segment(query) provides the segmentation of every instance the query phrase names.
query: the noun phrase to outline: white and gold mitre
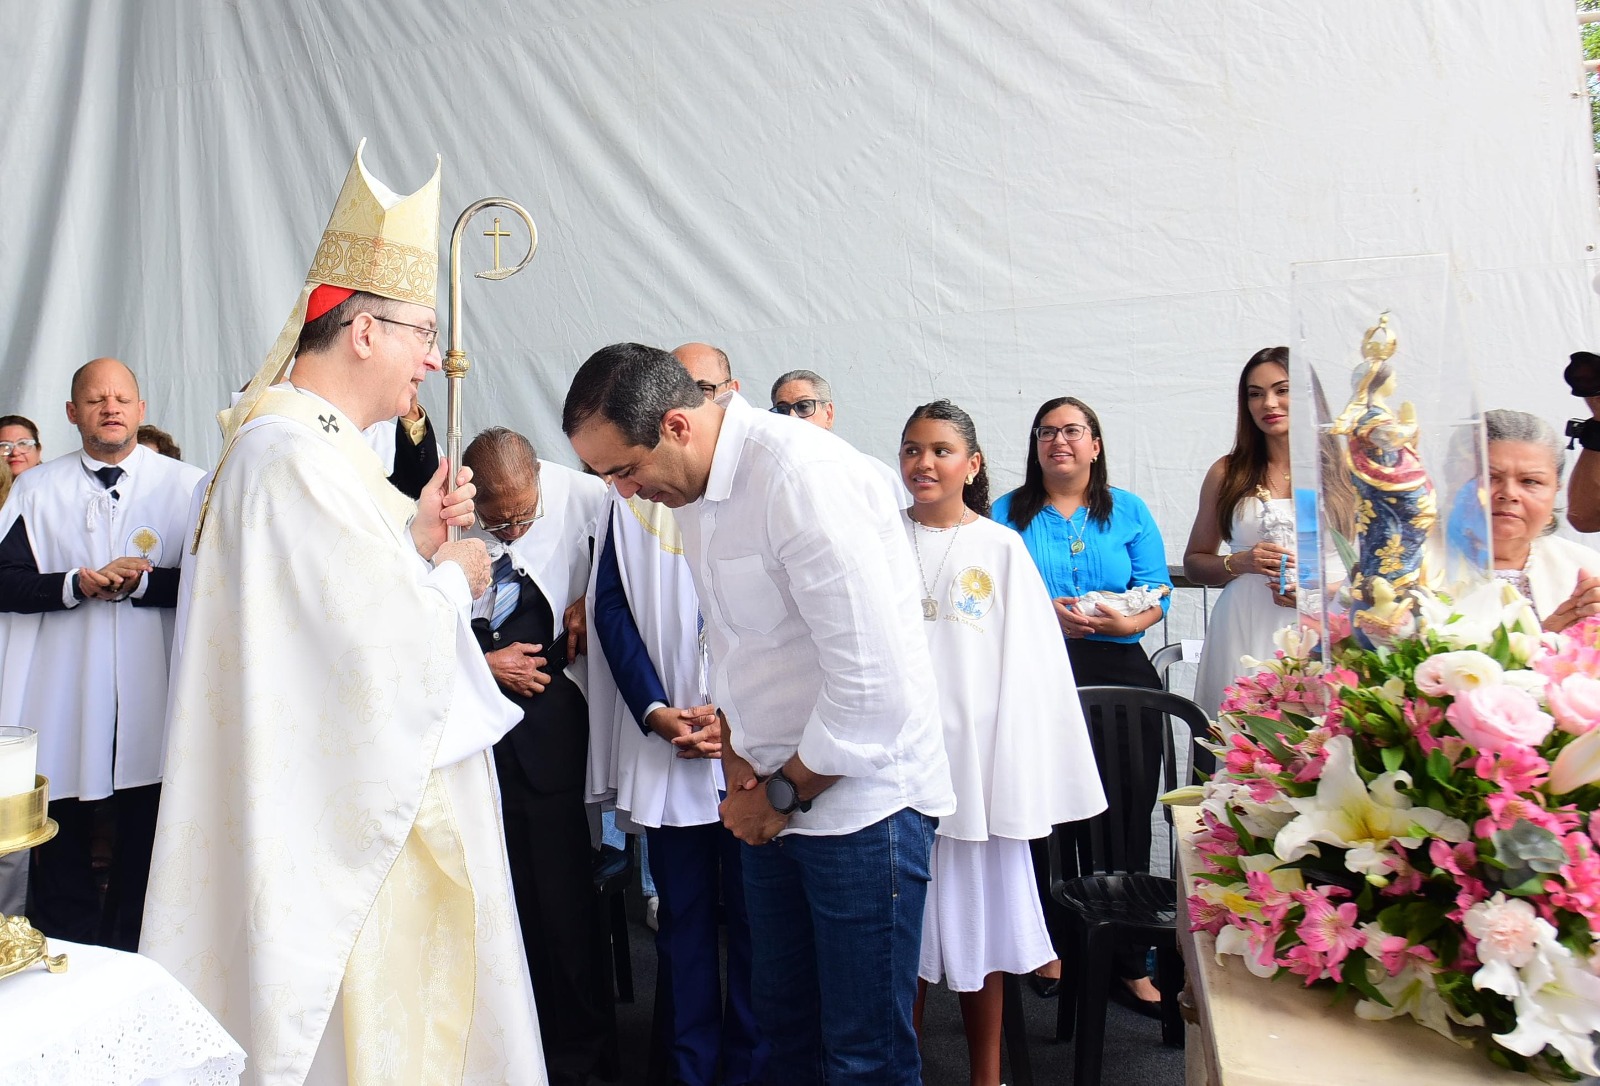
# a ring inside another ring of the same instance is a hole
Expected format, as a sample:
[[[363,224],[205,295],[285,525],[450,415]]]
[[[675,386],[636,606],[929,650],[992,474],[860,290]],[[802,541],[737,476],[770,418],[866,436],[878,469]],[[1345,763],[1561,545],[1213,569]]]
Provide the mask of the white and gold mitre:
[[[365,138],[358,147],[296,303],[262,365],[233,406],[217,415],[223,434],[223,448],[216,470],[225,462],[239,428],[253,416],[266,390],[284,379],[308,317],[315,319],[349,296],[344,291],[357,291],[434,308],[437,288],[441,161],[437,154],[433,175],[423,186],[408,196],[399,196],[369,174],[362,160]],[[193,542],[197,547],[209,502],[209,483]]]
[[[284,378],[308,316],[308,308],[318,287],[360,291],[435,308],[437,282],[441,164],[438,155],[431,180],[409,196],[400,197],[370,175],[362,162],[362,139],[324,231],[298,300],[259,370],[237,402],[218,416],[224,435],[224,456],[235,432],[251,416],[263,392]],[[323,305],[309,314],[313,320],[332,306]]]
[[[307,278],[308,288],[328,284],[434,308],[437,283],[441,168],[437,155],[435,172],[427,183],[409,196],[398,196],[368,173],[361,158],[362,140],[323,234]]]

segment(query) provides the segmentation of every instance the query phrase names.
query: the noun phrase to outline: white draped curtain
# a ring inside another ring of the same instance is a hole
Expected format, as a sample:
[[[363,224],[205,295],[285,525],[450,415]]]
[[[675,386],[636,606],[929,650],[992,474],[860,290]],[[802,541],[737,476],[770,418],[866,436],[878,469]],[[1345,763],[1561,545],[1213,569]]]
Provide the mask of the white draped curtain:
[[[1031,411],[1048,396],[1075,394],[1101,410],[1113,480],[1148,499],[1177,560],[1205,467],[1230,441],[1236,370],[1257,347],[1288,341],[1291,262],[1425,252],[1451,253],[1465,353],[1490,405],[1531,409],[1557,421],[1574,408],[1558,377],[1568,351],[1595,347],[1597,197],[1572,0],[1339,0],[1318,4],[1225,0],[522,0],[271,0],[0,0],[0,409],[36,417],[52,456],[73,444],[61,410],[71,369],[97,354],[119,355],[141,375],[152,421],[174,432],[190,460],[207,464],[219,446],[211,415],[258,364],[291,306],[356,142],[365,135],[372,172],[401,192],[418,185],[443,153],[446,225],[473,198],[500,193],[526,204],[540,224],[541,250],[527,271],[504,283],[466,282],[467,432],[498,423],[528,432],[545,456],[573,462],[557,425],[567,380],[588,353],[607,342],[708,340],[725,348],[756,403],[780,371],[807,366],[833,380],[841,434],[887,460],[914,404],[949,396],[974,414],[1000,491],[1018,481]],[[468,270],[488,266],[489,242],[472,237]],[[442,379],[424,398],[442,415]]]

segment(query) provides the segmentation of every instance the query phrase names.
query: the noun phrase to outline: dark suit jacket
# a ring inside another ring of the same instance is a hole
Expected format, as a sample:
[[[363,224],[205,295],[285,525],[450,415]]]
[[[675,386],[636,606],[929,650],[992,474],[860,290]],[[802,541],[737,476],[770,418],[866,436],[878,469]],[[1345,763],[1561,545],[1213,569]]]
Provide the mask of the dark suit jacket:
[[[521,784],[533,792],[547,793],[582,790],[586,771],[588,735],[587,704],[580,690],[562,671],[562,664],[552,660],[544,669],[553,679],[543,692],[527,698],[502,686],[501,693],[523,710],[523,718],[494,748],[503,787]],[[555,620],[548,603],[528,576],[522,576],[520,604],[497,630],[491,630],[486,619],[473,620],[472,628],[485,654],[518,642],[549,646]]]
[[[388,480],[400,491],[415,500],[438,467],[439,453],[431,416],[424,415],[425,434],[419,444],[412,444],[402,420],[398,419],[392,424],[396,427],[393,471]]]

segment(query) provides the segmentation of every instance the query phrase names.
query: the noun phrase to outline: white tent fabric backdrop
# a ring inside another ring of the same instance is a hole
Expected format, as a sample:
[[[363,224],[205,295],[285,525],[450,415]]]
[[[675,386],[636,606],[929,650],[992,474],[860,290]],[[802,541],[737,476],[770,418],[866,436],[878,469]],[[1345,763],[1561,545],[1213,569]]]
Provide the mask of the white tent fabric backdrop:
[[[1236,370],[1257,347],[1288,341],[1292,262],[1432,252],[1451,254],[1467,365],[1475,366],[1486,405],[1531,409],[1556,422],[1577,408],[1558,379],[1568,351],[1599,346],[1592,280],[1600,220],[1573,0],[1342,0],[1318,5],[1212,0],[526,0],[522,1],[184,0],[0,0],[0,409],[38,418],[51,456],[76,443],[61,410],[71,369],[100,353],[125,358],[142,378],[151,420],[175,433],[190,460],[208,464],[219,446],[212,415],[257,366],[290,308],[356,143],[367,136],[370,169],[399,192],[423,182],[442,151],[446,224],[473,198],[500,193],[527,205],[541,227],[540,251],[526,272],[502,283],[466,281],[467,433],[497,423],[527,431],[545,456],[573,462],[557,423],[569,375],[599,345],[630,338],[666,346],[701,338],[723,346],[758,404],[778,372],[808,366],[833,379],[842,435],[888,460],[910,407],[946,395],[974,413],[999,493],[1019,480],[1029,418],[1042,399],[1073,393],[1101,410],[1113,480],[1148,499],[1178,560],[1204,469],[1230,442]],[[472,237],[467,270],[488,266],[488,241]],[[433,379],[424,401],[442,417],[443,378]]]

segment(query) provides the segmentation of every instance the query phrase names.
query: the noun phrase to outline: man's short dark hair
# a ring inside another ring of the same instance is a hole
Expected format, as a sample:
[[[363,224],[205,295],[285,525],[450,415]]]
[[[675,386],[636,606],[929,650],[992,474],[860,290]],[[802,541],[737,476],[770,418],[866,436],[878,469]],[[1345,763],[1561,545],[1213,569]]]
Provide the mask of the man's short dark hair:
[[[479,433],[461,453],[462,466],[472,469],[479,498],[493,500],[503,496],[503,492],[521,482],[534,483],[539,477],[539,462],[533,445],[524,435],[505,427],[491,427]]]
[[[681,363],[667,351],[636,343],[619,343],[602,348],[585,361],[575,376],[564,403],[562,425],[567,437],[597,418],[615,426],[629,444],[653,449],[659,443],[661,418],[671,409],[693,409],[703,405],[706,397]]]
[[[359,291],[324,314],[303,326],[295,352],[297,356],[302,353],[314,353],[327,350],[336,342],[341,326],[361,312],[367,312],[376,317],[391,317],[399,304],[390,299],[369,293]]]

